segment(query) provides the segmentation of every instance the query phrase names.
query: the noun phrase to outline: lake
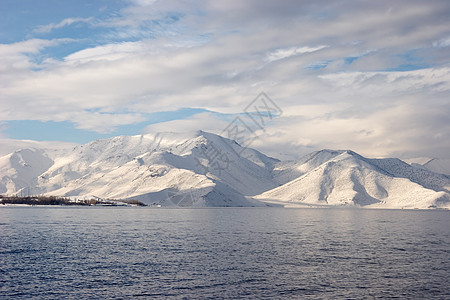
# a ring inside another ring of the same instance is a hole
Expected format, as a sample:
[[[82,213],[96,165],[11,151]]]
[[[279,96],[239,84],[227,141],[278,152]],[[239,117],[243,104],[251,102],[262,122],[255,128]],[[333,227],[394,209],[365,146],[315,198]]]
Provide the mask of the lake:
[[[424,299],[450,299],[450,211],[339,209],[228,208],[183,209],[112,207],[0,207],[0,299],[26,298],[47,299],[70,298],[109,299],[138,298],[174,298],[178,299],[213,298],[252,298],[269,299],[286,298],[319,299],[405,298]]]

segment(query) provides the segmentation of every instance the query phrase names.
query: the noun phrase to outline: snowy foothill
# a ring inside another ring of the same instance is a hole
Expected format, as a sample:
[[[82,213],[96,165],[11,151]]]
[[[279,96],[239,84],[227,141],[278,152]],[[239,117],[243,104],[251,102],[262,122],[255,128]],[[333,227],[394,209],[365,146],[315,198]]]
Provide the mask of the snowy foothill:
[[[25,196],[36,195],[69,197],[73,199],[94,196],[106,199],[137,200],[149,205],[173,207],[258,206],[292,206],[301,207],[344,206],[374,208],[405,208],[409,209],[450,208],[450,176],[438,167],[445,168],[446,164],[435,160],[409,164],[397,158],[369,159],[349,150],[325,150],[314,152],[294,161],[280,161],[250,148],[243,148],[236,142],[208,132],[200,131],[193,134],[162,133],[131,136],[120,136],[96,141],[83,145],[57,149],[25,148],[0,157],[0,194]]]

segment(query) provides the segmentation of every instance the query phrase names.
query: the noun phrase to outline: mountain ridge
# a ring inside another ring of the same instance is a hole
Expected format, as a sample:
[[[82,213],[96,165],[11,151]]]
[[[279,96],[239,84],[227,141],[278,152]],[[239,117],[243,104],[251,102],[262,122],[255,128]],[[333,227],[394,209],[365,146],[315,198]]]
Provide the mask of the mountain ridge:
[[[314,152],[294,161],[279,161],[251,148],[243,148],[235,141],[204,131],[189,134],[161,133],[131,136],[121,136],[94,141],[65,150],[22,149],[0,158],[0,194],[39,194],[78,197],[95,195],[106,198],[135,199],[146,203],[167,206],[224,206],[315,205],[399,208],[450,208],[450,177],[410,165],[396,158],[378,159],[366,158],[351,150],[334,150],[326,149]]]
[[[394,176],[386,170],[393,171],[386,167],[384,168],[380,161],[388,165],[393,161],[397,162],[397,159],[367,159],[351,151],[333,151],[334,156],[303,174],[281,186],[258,195],[257,199],[274,203],[286,202],[290,205],[301,204],[322,205],[354,206],[396,208],[419,208],[436,207],[441,205],[447,206],[450,199],[448,192],[449,181],[447,176],[421,170],[417,170],[421,175],[424,171],[427,175],[424,185],[427,185],[430,181],[441,180],[442,185],[435,186],[435,190],[423,186],[413,181],[421,182],[422,177],[415,176],[415,172],[411,172],[412,180],[398,170],[397,173],[403,177]],[[302,164],[307,164],[312,160],[305,160]],[[302,168],[302,165],[296,167]]]

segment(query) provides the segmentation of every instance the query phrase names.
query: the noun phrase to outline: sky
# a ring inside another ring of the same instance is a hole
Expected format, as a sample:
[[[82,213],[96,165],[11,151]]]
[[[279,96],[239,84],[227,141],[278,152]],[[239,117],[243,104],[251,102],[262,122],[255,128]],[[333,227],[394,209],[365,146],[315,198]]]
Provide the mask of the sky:
[[[109,1],[105,0],[0,0],[0,147],[9,149],[23,140],[82,143],[118,135],[134,135],[154,132],[203,130],[221,134],[237,118],[245,123],[253,121],[246,113],[259,98],[262,92],[279,109],[258,128],[252,131],[252,147],[278,158],[295,158],[320,149],[351,149],[368,157],[427,157],[450,158],[450,1],[442,1],[301,1],[232,0],[228,1],[140,0]]]

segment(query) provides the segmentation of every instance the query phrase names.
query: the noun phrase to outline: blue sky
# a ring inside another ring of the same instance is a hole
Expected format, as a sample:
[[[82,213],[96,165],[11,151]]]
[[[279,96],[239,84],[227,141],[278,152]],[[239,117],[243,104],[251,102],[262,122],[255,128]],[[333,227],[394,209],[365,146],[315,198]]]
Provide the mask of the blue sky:
[[[64,121],[58,122],[50,121],[28,120],[13,120],[9,121],[5,132],[9,135],[19,139],[29,140],[30,139],[38,141],[59,141],[66,142],[87,143],[95,139],[100,139],[120,135],[135,135],[141,132],[144,127],[153,124],[183,119],[205,111],[202,109],[194,109],[186,108],[175,111],[159,112],[151,114],[147,114],[144,121],[120,126],[116,128],[110,133],[104,133],[87,130],[76,129],[70,121]]]
[[[273,155],[294,157],[321,148],[352,149],[368,156],[419,156],[448,157],[450,145],[449,97],[450,77],[450,4],[446,1],[313,1],[184,1],[170,0],[84,1],[17,0],[0,2],[0,78],[0,138],[9,140],[33,140],[84,143],[99,138],[159,131],[204,130],[221,133],[233,116],[237,116],[263,90],[283,109],[283,114],[260,132],[254,146]]]

